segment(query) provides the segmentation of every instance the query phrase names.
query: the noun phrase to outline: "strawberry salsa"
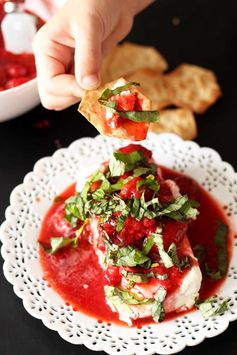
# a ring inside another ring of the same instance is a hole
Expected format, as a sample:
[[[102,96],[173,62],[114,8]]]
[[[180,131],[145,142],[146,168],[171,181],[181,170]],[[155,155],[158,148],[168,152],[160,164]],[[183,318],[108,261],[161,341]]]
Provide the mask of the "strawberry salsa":
[[[121,321],[130,325],[141,325],[147,322],[160,322],[171,315],[191,309],[196,305],[206,317],[222,313],[227,309],[227,301],[216,307],[210,297],[214,295],[226,275],[230,245],[229,231],[226,219],[222,211],[210,195],[193,180],[181,174],[155,164],[150,151],[139,145],[132,144],[116,151],[108,163],[103,164],[86,182],[81,192],[75,192],[75,184],[69,188],[57,198],[45,217],[39,238],[41,262],[45,277],[49,283],[63,298],[77,309],[102,320],[117,322]],[[184,286],[190,283],[191,287],[187,290],[186,298],[182,298]]]
[[[158,119],[158,111],[149,111],[144,109],[144,100],[149,101],[140,93],[132,88],[141,85],[135,82],[131,82],[125,83],[118,81],[113,89],[106,88],[99,99],[99,103],[105,107],[106,111],[106,130],[108,134],[114,129],[122,128],[132,140],[138,141],[146,138],[146,137],[150,122],[156,122]]]
[[[34,54],[30,53],[14,54],[5,50],[2,35],[0,30],[0,91],[10,89],[20,85],[36,77],[36,70],[34,58]],[[0,4],[0,23],[4,16],[3,9],[3,4]],[[38,27],[42,26],[43,22],[42,20],[38,19]]]

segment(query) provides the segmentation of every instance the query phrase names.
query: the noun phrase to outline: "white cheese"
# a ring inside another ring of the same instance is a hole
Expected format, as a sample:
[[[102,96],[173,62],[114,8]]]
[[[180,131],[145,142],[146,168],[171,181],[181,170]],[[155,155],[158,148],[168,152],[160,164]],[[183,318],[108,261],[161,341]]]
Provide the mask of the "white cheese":
[[[117,88],[125,85],[126,84],[125,80],[121,79],[119,80],[112,86],[112,90],[113,90]]]

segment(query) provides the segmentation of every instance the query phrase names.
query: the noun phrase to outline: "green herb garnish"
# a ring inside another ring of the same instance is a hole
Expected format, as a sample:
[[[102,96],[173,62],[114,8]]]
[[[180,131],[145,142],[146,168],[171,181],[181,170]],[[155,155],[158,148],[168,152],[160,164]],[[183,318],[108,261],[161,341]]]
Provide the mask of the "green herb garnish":
[[[217,306],[215,306],[216,300],[216,299],[212,297],[213,298],[209,298],[203,301],[198,300],[195,305],[201,312],[204,318],[215,317],[213,316],[219,315],[225,313],[228,309],[228,301],[226,300]]]
[[[168,250],[168,254],[172,260],[174,264],[178,267],[179,271],[181,271],[185,268],[190,267],[192,266],[192,262],[188,256],[188,255],[185,256],[180,260],[177,253],[177,248],[175,243],[172,243],[169,248]]]
[[[151,299],[138,298],[138,296],[131,293],[127,291],[111,286],[104,286],[105,295],[108,301],[110,302],[117,308],[118,312],[125,313],[130,316],[134,315],[133,314],[133,310],[132,312],[131,306],[135,305],[139,305],[148,304],[153,302],[153,300]]]
[[[154,321],[157,322],[162,322],[165,318],[165,313],[164,306],[163,304],[167,294],[167,292],[163,287],[159,287],[155,296],[154,305],[152,309],[152,316]]]
[[[50,238],[50,247],[45,246],[44,244],[40,242],[40,244],[43,248],[48,254],[55,254],[57,251],[70,245],[75,248],[76,247],[78,246],[78,242],[82,232],[87,222],[87,220],[85,220],[81,227],[75,232],[75,237],[54,237]]]
[[[211,270],[207,260],[208,260],[208,252],[204,246],[199,244],[194,247],[194,251],[195,255],[198,259],[201,266],[206,276],[207,276],[215,280],[218,280],[224,277],[227,271],[228,266],[227,249],[228,226],[218,219],[217,225],[217,229],[214,237],[214,241],[218,249],[217,255],[218,269],[215,271]]]

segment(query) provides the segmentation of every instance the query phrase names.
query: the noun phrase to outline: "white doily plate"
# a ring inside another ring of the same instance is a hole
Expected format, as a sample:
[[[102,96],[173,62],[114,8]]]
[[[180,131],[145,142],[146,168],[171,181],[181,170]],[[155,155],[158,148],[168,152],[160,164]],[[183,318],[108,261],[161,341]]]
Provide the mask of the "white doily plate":
[[[36,163],[34,171],[26,175],[23,183],[15,188],[10,197],[10,205],[6,211],[6,221],[1,225],[0,233],[2,244],[2,255],[5,260],[4,265],[4,275],[14,288],[14,292],[22,299],[25,309],[33,316],[42,320],[47,327],[58,332],[63,339],[74,344],[83,344],[93,350],[103,350],[109,354],[172,354],[180,351],[186,346],[193,346],[203,341],[205,337],[213,337],[223,332],[228,326],[229,322],[237,319],[237,238],[235,244],[233,239],[233,253],[227,278],[219,293],[219,300],[229,298],[229,310],[223,315],[205,321],[198,310],[176,319],[159,324],[152,324],[141,329],[124,327],[105,323],[99,323],[94,319],[74,310],[69,306],[49,287],[43,277],[38,255],[37,239],[42,220],[54,197],[81,176],[85,170],[109,158],[114,149],[127,144],[127,142],[99,136],[95,138],[83,138],[72,143],[68,149],[60,149],[51,157],[43,158]],[[154,158],[158,163],[182,172],[193,177],[219,200],[235,231],[237,224],[237,175],[229,164],[222,161],[218,153],[209,148],[200,148],[196,143],[183,140],[172,134],[164,134],[160,135],[150,134],[147,140],[143,144],[154,152]]]

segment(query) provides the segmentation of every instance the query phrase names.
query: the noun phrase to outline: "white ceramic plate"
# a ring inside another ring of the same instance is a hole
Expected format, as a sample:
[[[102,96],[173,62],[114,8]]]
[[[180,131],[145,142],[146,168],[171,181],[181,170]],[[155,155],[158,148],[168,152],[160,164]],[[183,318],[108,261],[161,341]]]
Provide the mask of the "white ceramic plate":
[[[186,346],[193,346],[203,341],[205,337],[213,337],[223,332],[228,326],[229,322],[237,319],[237,239],[233,246],[233,253],[227,279],[219,293],[219,300],[229,298],[229,309],[224,315],[205,320],[198,310],[176,319],[159,324],[152,324],[141,329],[131,328],[105,323],[98,323],[95,319],[75,311],[64,303],[63,299],[47,286],[47,282],[43,280],[41,267],[39,261],[37,239],[42,220],[54,197],[64,190],[67,186],[76,181],[88,168],[98,165],[109,157],[116,148],[126,145],[127,142],[99,136],[95,138],[84,138],[76,141],[67,149],[60,149],[51,157],[44,158],[37,162],[33,171],[26,176],[23,184],[16,187],[12,193],[10,200],[11,204],[6,211],[6,220],[2,225],[0,231],[2,243],[2,255],[5,260],[4,267],[4,274],[8,281],[13,284],[14,292],[22,299],[25,309],[33,316],[42,320],[47,327],[58,332],[63,339],[74,344],[83,344],[93,350],[103,350],[110,354],[172,354],[181,350]],[[182,172],[193,177],[215,196],[220,203],[235,231],[237,224],[237,175],[229,164],[222,161],[219,155],[214,150],[207,148],[201,148],[194,142],[184,141],[172,134],[164,134],[160,135],[150,134],[148,140],[142,144],[154,152],[154,158],[158,163]]]

